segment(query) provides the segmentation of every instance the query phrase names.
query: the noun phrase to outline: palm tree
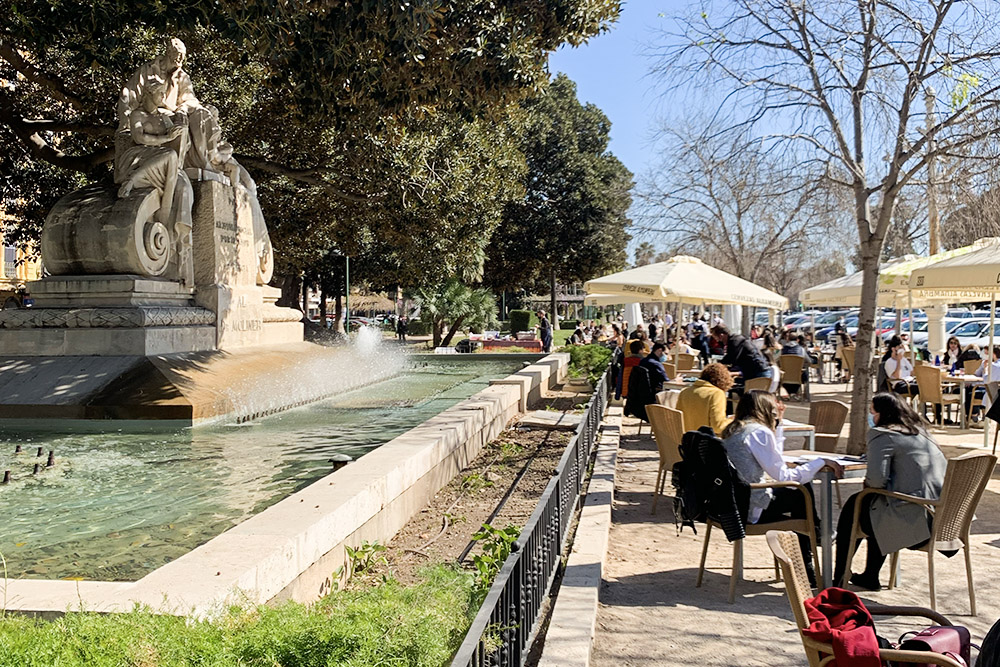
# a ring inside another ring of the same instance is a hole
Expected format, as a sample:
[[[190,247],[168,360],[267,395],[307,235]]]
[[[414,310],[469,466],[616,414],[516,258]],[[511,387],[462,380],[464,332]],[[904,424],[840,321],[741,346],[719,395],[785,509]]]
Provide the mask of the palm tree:
[[[470,288],[454,277],[440,284],[419,290],[416,297],[421,309],[421,319],[431,321],[434,347],[449,346],[458,330],[464,325],[473,328],[485,328],[496,322],[496,305],[494,295],[488,290],[481,288]]]

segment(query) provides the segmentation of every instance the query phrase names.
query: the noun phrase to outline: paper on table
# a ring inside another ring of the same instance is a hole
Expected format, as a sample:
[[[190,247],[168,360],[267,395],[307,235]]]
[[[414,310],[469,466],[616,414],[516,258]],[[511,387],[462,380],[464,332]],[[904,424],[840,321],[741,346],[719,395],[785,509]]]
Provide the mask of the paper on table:
[[[843,465],[854,465],[866,462],[866,457],[862,456],[849,456],[843,455],[834,457],[821,453],[815,454],[803,454],[792,456],[783,456],[784,463],[804,463],[819,458],[823,458],[832,460]]]

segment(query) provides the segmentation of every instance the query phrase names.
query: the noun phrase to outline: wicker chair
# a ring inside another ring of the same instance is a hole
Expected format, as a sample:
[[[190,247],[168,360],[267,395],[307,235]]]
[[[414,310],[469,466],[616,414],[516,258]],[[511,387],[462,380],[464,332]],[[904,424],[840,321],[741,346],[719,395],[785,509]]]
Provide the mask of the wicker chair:
[[[918,387],[918,395],[916,399],[921,406],[921,413],[925,412],[927,403],[942,406],[938,418],[939,423],[943,423],[944,407],[949,406],[960,406],[962,398],[959,394],[945,394],[943,390],[941,369],[934,366],[916,366],[914,372]]]
[[[780,566],[785,583],[786,592],[807,658],[810,667],[821,667],[835,663],[833,646],[807,637],[801,632],[809,626],[804,602],[812,596],[797,538],[793,532],[781,532],[772,530],[765,533],[768,545]],[[880,649],[879,656],[882,661],[939,665],[946,667],[960,667],[960,663],[945,655],[933,652]],[[926,618],[939,625],[952,625],[948,619],[934,611],[917,607],[892,607],[877,605],[865,605],[872,616],[910,616]]]
[[[781,371],[781,387],[788,385],[798,387],[804,392],[806,398],[808,399],[808,384],[802,382],[802,374],[805,361],[803,357],[795,355],[781,355],[778,360],[779,367]],[[786,392],[791,398],[791,393],[788,393],[786,388]]]
[[[963,362],[963,370],[966,375],[970,375],[975,374],[982,364],[982,360],[967,360]]]
[[[810,539],[813,555],[813,561],[818,568],[819,562],[815,525],[813,518],[812,497],[803,485],[795,482],[770,482],[750,484],[751,489],[790,487],[799,488],[804,495],[806,519],[791,519],[763,524],[746,524],[745,533],[747,537],[763,535],[770,531],[781,530],[792,531],[807,535]],[[734,603],[737,582],[742,579],[743,565],[743,539],[733,541],[733,561],[730,580],[729,603]],[[709,519],[706,523],[705,538],[696,583],[697,588],[702,584],[711,532],[713,527],[722,527],[719,523]],[[776,575],[778,569],[776,561],[775,565]]]
[[[808,423],[815,427],[815,451],[830,453],[836,452],[839,437],[850,411],[849,406],[841,401],[830,400],[811,402]],[[834,487],[837,497],[838,506],[843,506],[839,482],[834,479]]]
[[[678,372],[676,364],[663,363],[663,367],[667,377],[674,381],[678,376]]]
[[[850,411],[849,406],[841,401],[831,400],[824,400],[811,403],[809,412],[808,423],[815,427],[815,433],[816,450],[830,453],[835,452],[839,439],[842,430]]]
[[[697,357],[695,355],[683,353],[677,353],[675,362],[677,370],[680,371],[693,370],[695,367]]]
[[[997,462],[996,456],[983,453],[973,452],[948,461],[940,499],[934,500],[878,489],[864,489],[857,499],[853,521],[847,570],[844,575],[844,582],[848,579],[857,541],[864,535],[859,523],[863,497],[870,494],[884,495],[890,498],[923,505],[933,513],[930,542],[918,550],[927,552],[931,609],[936,609],[936,596],[934,562],[934,553],[939,550],[964,550],[971,614],[976,616],[976,607],[969,539],[970,526],[976,509]],[[889,588],[895,587],[895,577],[899,551],[892,553]]]
[[[671,408],[676,408],[676,404],[681,391],[676,389],[669,389],[656,393],[656,403],[659,405]]]
[[[667,479],[667,472],[671,470],[674,464],[681,460],[679,449],[682,437],[685,431],[683,417],[683,413],[670,407],[652,404],[645,406],[659,454],[659,466],[651,513],[655,513],[658,499],[662,493]]]
[[[744,386],[744,391],[747,392],[755,390],[770,391],[772,380],[771,378],[762,377],[760,378],[755,378],[745,381]],[[730,410],[734,412],[740,396],[736,394],[730,394],[729,397]]]
[[[855,354],[856,348],[852,347],[843,347],[841,351],[842,364],[848,375],[847,384],[853,379],[855,368]]]
[[[746,381],[744,385],[745,391],[760,390],[765,391],[769,391],[772,382],[771,378],[762,377],[760,378],[754,378]]]

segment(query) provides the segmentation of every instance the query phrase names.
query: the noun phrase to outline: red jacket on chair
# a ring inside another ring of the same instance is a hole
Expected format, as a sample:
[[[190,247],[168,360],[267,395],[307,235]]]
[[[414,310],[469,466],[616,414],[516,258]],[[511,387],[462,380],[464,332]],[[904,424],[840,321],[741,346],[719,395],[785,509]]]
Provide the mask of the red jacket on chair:
[[[815,597],[805,600],[804,604],[810,625],[802,631],[805,636],[820,642],[831,643],[834,649],[835,663],[838,667],[880,667],[879,648],[874,629],[872,617],[856,593],[839,588],[829,588],[822,591]]]

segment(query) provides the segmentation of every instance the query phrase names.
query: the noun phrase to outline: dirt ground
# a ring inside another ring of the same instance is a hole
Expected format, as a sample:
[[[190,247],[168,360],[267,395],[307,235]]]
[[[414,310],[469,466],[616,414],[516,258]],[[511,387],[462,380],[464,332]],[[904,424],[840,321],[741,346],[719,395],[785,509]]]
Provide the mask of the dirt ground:
[[[457,561],[470,543],[473,534],[486,522],[500,529],[511,524],[520,528],[526,523],[534,509],[572,435],[573,431],[518,427],[516,422],[484,449],[476,459],[434,497],[432,501],[408,522],[387,545],[386,560],[394,576],[403,583],[412,583],[422,568],[429,564]],[[579,411],[590,398],[590,391],[579,393],[573,390],[558,388],[546,393],[541,402],[532,408],[565,411]],[[491,516],[505,496],[509,496],[495,517]]]
[[[772,558],[763,537],[748,537],[745,548],[745,580],[738,585],[735,604],[727,604],[732,548],[718,531],[713,532],[703,587],[694,586],[704,533],[700,528],[697,536],[688,527],[678,536],[673,523],[670,498],[660,498],[657,514],[651,514],[652,492],[659,460],[655,444],[644,427],[642,436],[636,435],[635,420],[627,419],[619,455],[608,559],[601,591],[592,663],[596,667],[691,665],[745,666],[806,665],[806,661],[782,584],[775,581]],[[973,522],[973,570],[979,616],[971,618],[962,554],[950,559],[937,555],[935,561],[939,611],[956,624],[968,626],[977,644],[1000,615],[1000,473],[994,473]],[[863,599],[884,604],[929,606],[926,553],[904,551],[901,557],[902,575],[900,587],[875,593],[860,592]],[[946,456],[954,457],[982,445],[982,430],[932,429]],[[875,619],[880,634],[894,640],[904,631],[931,625],[918,619],[900,622]],[[831,397],[850,402],[843,385],[813,385],[814,399]],[[789,404],[787,417],[805,422],[808,406]],[[841,481],[843,497],[860,490],[860,480]],[[883,587],[888,581],[888,563],[882,570]],[[863,547],[855,563],[862,568]],[[789,449],[803,446],[795,442],[787,443]]]

